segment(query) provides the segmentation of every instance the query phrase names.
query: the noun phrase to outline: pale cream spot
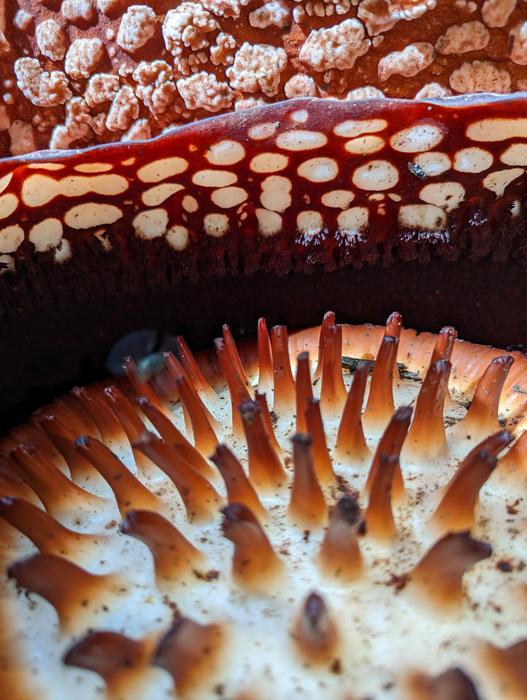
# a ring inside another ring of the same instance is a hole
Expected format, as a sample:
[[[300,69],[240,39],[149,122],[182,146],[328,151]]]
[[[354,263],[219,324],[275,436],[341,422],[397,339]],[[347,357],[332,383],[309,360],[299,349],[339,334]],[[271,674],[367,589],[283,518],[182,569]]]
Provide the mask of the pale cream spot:
[[[65,165],[58,163],[47,163],[33,163],[26,166],[29,169],[39,169],[51,171],[56,171],[64,169]]]
[[[15,272],[15,263],[14,258],[10,255],[0,255],[0,274],[4,274],[8,272]]]
[[[193,213],[197,211],[199,207],[197,200],[193,196],[189,195],[184,195],[182,202],[182,206],[185,211],[189,213]]]
[[[226,170],[202,170],[195,173],[192,177],[192,182],[197,185],[204,187],[211,187],[215,188],[228,186],[233,184],[238,180],[237,176],[234,172]]]
[[[451,169],[452,164],[450,158],[446,153],[438,152],[430,152],[426,153],[420,154],[415,157],[413,162],[420,167],[427,176],[431,177],[438,176]]]
[[[92,202],[87,202],[70,208],[65,214],[64,219],[66,225],[76,230],[87,229],[96,226],[111,224],[122,218],[123,214],[122,210],[117,206]]]
[[[385,190],[390,189],[398,183],[399,179],[398,170],[390,162],[383,160],[373,160],[355,170],[352,180],[356,187],[365,190]]]
[[[388,126],[388,122],[383,119],[373,118],[375,119],[353,120],[345,121],[337,125],[334,129],[334,133],[338,136],[349,138],[353,138],[365,134],[376,133],[385,130]]]
[[[112,249],[112,244],[107,234],[107,228],[100,228],[94,232],[94,236],[100,244],[104,250],[108,252]]]
[[[211,199],[219,208],[231,208],[236,206],[247,200],[248,194],[245,189],[238,187],[226,187],[220,189],[214,190],[211,195]]]
[[[135,156],[127,159],[122,161],[121,164],[122,165],[126,167],[126,166],[130,166],[135,164],[136,160]]]
[[[85,173],[101,173],[110,171],[114,167],[108,163],[98,163],[94,162],[92,163],[85,163],[77,165],[73,168],[78,172]]]
[[[416,230],[437,231],[445,228],[447,219],[445,211],[442,208],[429,204],[422,205],[416,204],[404,205],[399,208],[398,220],[401,227]]]
[[[156,160],[143,166],[137,171],[137,175],[140,180],[147,183],[152,183],[161,181],[169,177],[183,173],[188,169],[189,164],[187,160],[177,156]]]
[[[273,211],[267,209],[257,208],[255,212],[258,222],[258,229],[260,234],[266,237],[274,236],[280,232],[283,224],[281,215]]]
[[[262,182],[262,193],[260,197],[261,204],[267,209],[282,213],[291,205],[292,199],[290,194],[292,185],[290,179],[282,176],[271,175]]]
[[[209,213],[204,218],[204,228],[207,235],[218,238],[221,237],[227,233],[229,229],[229,219],[225,214],[215,213]]]
[[[465,197],[465,189],[460,183],[454,182],[444,182],[440,183],[432,184],[423,187],[420,192],[420,199],[425,202],[441,208],[448,212],[453,210],[458,207]]]
[[[162,183],[151,188],[142,193],[141,198],[143,202],[146,206],[153,207],[160,205],[175,193],[184,189],[183,185],[176,183]]]
[[[321,132],[304,130],[293,130],[283,132],[278,135],[276,139],[276,143],[279,148],[290,151],[300,151],[316,149],[326,145],[327,141],[326,135]]]
[[[353,200],[355,196],[354,193],[348,190],[332,190],[334,191],[327,192],[322,196],[321,201],[323,205],[333,208],[346,209]]]
[[[353,207],[341,212],[338,216],[338,225],[340,230],[348,234],[357,234],[367,228],[369,221],[369,211],[367,207]]]
[[[389,193],[388,196],[388,198],[395,202],[399,202],[402,201],[402,197],[399,195],[395,193]]]
[[[509,184],[519,177],[524,174],[525,170],[522,168],[512,168],[506,170],[496,171],[487,175],[483,181],[483,186],[487,189],[493,191],[497,197],[501,197]]]
[[[497,118],[485,119],[477,121],[468,126],[466,130],[467,137],[475,141],[488,142],[496,142],[506,140],[512,138],[527,138],[527,117],[514,119],[510,118]]]
[[[133,221],[133,225],[136,235],[143,240],[149,240],[157,238],[164,235],[167,230],[168,222],[168,214],[166,210],[162,208],[157,208],[144,211],[137,214]]]
[[[299,166],[297,171],[300,176],[314,183],[331,181],[337,177],[339,170],[337,162],[334,159],[325,157],[318,157],[306,161]]]
[[[213,165],[232,165],[241,161],[245,156],[245,148],[241,143],[231,140],[223,140],[211,145],[205,155],[206,159]]]
[[[512,144],[501,156],[500,159],[504,164],[514,166],[527,166],[527,144],[523,143]]]
[[[522,206],[520,200],[514,200],[511,206],[511,215],[513,218],[517,218],[521,213],[522,209]]]
[[[309,117],[309,113],[305,108],[300,110],[296,110],[290,114],[290,120],[294,122],[303,124],[307,122]]]
[[[278,172],[287,167],[289,161],[289,157],[279,153],[265,152],[256,156],[251,160],[250,167],[253,172],[260,173],[267,173]]]
[[[63,226],[61,221],[56,218],[47,218],[33,226],[29,233],[29,240],[34,244],[36,252],[46,252],[54,248],[59,244],[63,234]]]
[[[0,219],[3,219],[11,215],[17,208],[19,204],[19,199],[15,194],[11,193],[7,193],[0,196]]]
[[[252,126],[248,131],[248,137],[253,140],[263,140],[274,136],[280,124],[279,122],[265,122]]]
[[[189,240],[189,232],[187,228],[183,226],[179,225],[175,225],[168,229],[166,235],[166,239],[170,246],[174,249],[178,251],[182,251],[187,247]]]
[[[0,230],[0,253],[11,253],[15,252],[24,240],[24,231],[20,225],[10,225]]]
[[[61,264],[70,259],[72,254],[71,245],[69,240],[63,238],[59,244],[55,249],[54,254],[54,259],[56,263]]]
[[[471,173],[479,173],[484,171],[491,167],[493,163],[493,157],[491,153],[484,149],[474,147],[462,149],[456,152],[454,160],[454,169],[460,172]]]
[[[113,174],[109,175],[103,174],[90,176],[68,176],[58,180],[44,175],[37,174],[29,177],[23,182],[21,193],[24,203],[31,207],[41,207],[60,195],[67,197],[81,197],[89,193],[113,196],[124,193],[129,187],[127,179],[121,176]]]
[[[376,136],[369,136],[358,137],[350,140],[345,143],[345,149],[352,154],[365,155],[377,152],[383,149],[385,145],[385,141],[383,138]]]
[[[2,192],[6,189],[10,182],[13,176],[13,171],[12,171],[7,173],[7,174],[0,178],[0,192]]]
[[[390,143],[394,150],[405,153],[415,153],[429,151],[438,145],[443,140],[443,130],[440,128],[431,124],[420,124],[400,131],[392,136]]]
[[[296,219],[298,231],[304,235],[311,236],[318,234],[322,229],[324,225],[323,219],[320,213],[316,211],[309,210],[298,213],[297,220]]]

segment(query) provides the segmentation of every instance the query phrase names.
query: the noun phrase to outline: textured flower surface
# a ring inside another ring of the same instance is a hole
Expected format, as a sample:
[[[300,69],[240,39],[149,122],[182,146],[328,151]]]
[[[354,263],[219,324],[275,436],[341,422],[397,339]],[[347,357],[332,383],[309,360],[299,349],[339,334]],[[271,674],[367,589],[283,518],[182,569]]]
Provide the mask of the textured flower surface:
[[[288,335],[285,326],[258,325],[258,340],[235,344],[227,326],[211,351],[193,356],[181,337],[168,353],[125,360],[126,377],[74,391],[41,410],[3,440],[0,508],[4,578],[0,609],[1,681],[8,698],[51,698],[263,698],[525,698],[527,658],[526,504],[527,436],[523,433],[527,371],[526,358],[458,341],[452,327],[435,336],[402,330],[400,316],[392,313],[385,327],[337,325],[329,312],[321,327]]]

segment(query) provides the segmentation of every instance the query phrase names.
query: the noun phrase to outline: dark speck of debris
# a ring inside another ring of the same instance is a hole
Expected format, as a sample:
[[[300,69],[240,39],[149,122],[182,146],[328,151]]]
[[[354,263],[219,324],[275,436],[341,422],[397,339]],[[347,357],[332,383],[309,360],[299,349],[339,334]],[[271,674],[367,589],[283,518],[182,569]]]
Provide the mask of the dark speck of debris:
[[[171,611],[175,620],[182,616],[181,615],[180,610],[177,604],[168,597],[166,594],[163,598],[163,604],[168,607]]]
[[[518,506],[520,502],[520,499],[517,499],[514,503],[510,504],[507,504],[507,513],[510,515],[516,515],[518,512]]]
[[[215,685],[214,690],[215,694],[221,697],[224,696],[225,690],[225,685],[222,683]]]
[[[217,570],[210,570],[206,572],[201,572],[197,570],[192,570],[197,579],[209,582],[218,579],[221,573]]]
[[[390,579],[388,580],[386,585],[395,587],[396,594],[403,590],[406,586],[408,582],[408,576],[404,574],[402,575],[391,574]]]
[[[497,562],[496,567],[499,571],[506,573],[511,572],[513,571],[513,567],[510,562],[503,560],[501,560]]]
[[[341,661],[338,657],[332,661],[332,662],[330,666],[330,671],[336,675],[340,675],[342,672],[342,666]]]
[[[304,542],[308,542],[310,538],[311,532],[310,530],[304,530],[303,535],[303,540]]]

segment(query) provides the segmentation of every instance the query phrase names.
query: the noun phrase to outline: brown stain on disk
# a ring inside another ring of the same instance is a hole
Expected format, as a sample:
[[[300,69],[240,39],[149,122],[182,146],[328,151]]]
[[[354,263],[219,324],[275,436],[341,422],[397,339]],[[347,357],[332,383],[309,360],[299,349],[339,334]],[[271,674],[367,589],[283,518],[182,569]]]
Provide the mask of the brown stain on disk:
[[[264,318],[258,319],[257,334],[257,346],[259,371],[258,382],[258,391],[262,394],[267,394],[273,389],[273,367],[271,345],[267,324]]]
[[[362,573],[363,565],[358,536],[362,532],[364,524],[360,507],[357,498],[353,496],[343,496],[331,510],[329,525],[325,533],[321,546],[318,559],[321,569],[327,576],[346,581],[355,579]]]
[[[290,414],[294,411],[295,401],[295,386],[291,368],[288,339],[288,334],[286,326],[278,325],[271,328],[271,341],[273,365],[274,399],[273,410],[283,417]]]
[[[154,653],[151,663],[166,670],[173,678],[178,697],[185,697],[187,693],[196,692],[207,686],[211,686],[222,665],[222,659],[227,640],[226,630],[222,624],[200,624],[186,617],[180,617],[160,641]]]
[[[204,564],[205,559],[202,553],[188,541],[172,523],[158,513],[151,511],[134,510],[128,512],[126,517],[121,524],[121,532],[138,539],[147,545],[153,555],[157,582],[175,580],[190,573],[195,568]]]
[[[457,471],[444,489],[444,493],[432,517],[434,525],[443,531],[458,531],[472,528],[475,520],[475,512],[480,490],[490,476],[497,464],[496,454],[507,446],[513,439],[511,435],[504,430],[489,437],[472,450],[462,462]]]
[[[168,373],[175,384],[186,416],[187,428],[189,422],[193,434],[195,447],[205,456],[211,453],[218,441],[216,434],[218,427],[215,420],[202,401],[186,375],[181,365],[171,353],[165,355]]]
[[[98,536],[76,532],[67,528],[62,525],[44,510],[20,498],[4,497],[0,499],[0,517],[29,538],[41,553],[50,554],[76,559],[87,548],[94,548],[101,544],[107,539],[104,535]]]
[[[346,390],[342,373],[342,327],[334,324],[328,327],[323,351],[322,374],[320,400],[323,413],[325,416],[335,418],[340,417],[346,398]]]
[[[210,482],[198,472],[179,454],[162,440],[146,430],[133,445],[141,451],[170,478],[176,487],[184,504],[189,520],[195,521],[210,520],[215,514],[222,500]],[[159,511],[159,508],[147,508]]]
[[[324,600],[318,593],[313,592],[305,600],[291,631],[291,636],[300,655],[310,663],[319,664],[329,662],[335,655],[339,642],[339,635],[337,627],[331,616]]]
[[[371,380],[370,387],[364,418],[366,425],[374,429],[381,427],[389,421],[394,411],[393,386],[393,377],[397,356],[401,326],[401,315],[395,312],[387,320],[385,331],[378,350]]]
[[[499,428],[499,404],[502,390],[514,360],[511,355],[502,355],[492,360],[478,383],[474,396],[466,415],[456,428],[462,433],[470,434],[477,439],[481,439],[488,434],[496,432]]]
[[[446,453],[447,447],[444,419],[444,409],[448,388],[448,382],[452,366],[449,361],[440,359],[430,365],[421,386],[416,402],[414,416],[405,445],[405,453],[411,454],[415,459],[432,459]]]
[[[239,408],[248,449],[248,464],[250,481],[262,491],[269,492],[281,487],[286,481],[286,476],[280,458],[273,447],[269,438],[259,405],[253,401],[244,401]]]
[[[163,510],[163,503],[155,496],[128,469],[114,453],[105,445],[94,438],[83,436],[76,441],[76,450],[97,469],[113,491],[121,516],[124,517],[129,509],[144,509]]]
[[[330,485],[335,483],[336,479],[327,443],[326,434],[323,423],[320,407],[320,403],[316,398],[309,401],[305,416],[306,420],[307,431],[311,438],[316,473],[317,477],[322,485]]]
[[[252,397],[248,387],[248,381],[243,368],[240,370],[241,364],[237,350],[231,335],[224,329],[224,337],[229,338],[231,342],[227,343],[224,339],[215,339],[215,345],[216,351],[222,372],[228,387],[231,400],[231,423],[233,435],[239,438],[243,432],[241,418],[237,407],[244,401],[250,401]]]
[[[415,587],[427,600],[435,608],[443,610],[458,606],[462,598],[462,581],[464,573],[478,562],[491,556],[493,550],[489,544],[472,538],[468,532],[449,533],[436,542],[415,567],[408,575],[411,587]]]
[[[264,591],[274,584],[282,569],[282,565],[258,520],[249,508],[241,504],[234,503],[222,509],[223,516],[222,529],[224,534],[234,545],[232,568],[233,577],[240,586],[249,590]]]
[[[7,574],[18,586],[43,597],[56,609],[62,627],[66,632],[73,633],[84,628],[91,621],[99,605],[114,597],[119,586],[119,579],[113,575],[96,575],[61,557],[40,553],[14,563],[8,569]]]
[[[31,487],[41,500],[49,513],[60,520],[64,517],[71,516],[79,506],[95,511],[106,505],[107,501],[89,493],[74,483],[68,478],[54,465],[45,461],[35,448],[25,445],[21,445],[10,453],[13,459],[12,463],[15,469]]]
[[[400,501],[404,495],[404,484],[400,464],[400,456],[408,431],[412,414],[412,408],[408,406],[406,407],[401,407],[396,410],[379,442],[370,467],[365,487],[366,493],[370,493],[377,476],[380,467],[381,457],[383,454],[394,459],[394,470],[393,481],[391,485],[393,492],[394,499]]]
[[[507,700],[525,700],[527,685],[527,638],[505,648],[500,648],[489,643],[485,645],[482,656],[482,661],[492,676],[492,681],[501,693],[504,687],[507,692]]]
[[[324,524],[327,518],[327,509],[325,499],[315,471],[311,439],[309,435],[298,433],[292,438],[293,446],[293,456],[294,470],[288,514],[296,523],[307,529],[313,528]]]
[[[313,398],[312,384],[311,380],[310,371],[309,353],[306,351],[299,354],[297,358],[297,368],[295,384],[296,410],[296,432],[300,433],[307,432],[306,412],[310,402]]]
[[[340,461],[346,463],[365,460],[370,454],[365,438],[362,423],[362,408],[369,371],[369,363],[365,361],[360,361],[355,371],[346,400],[338,429],[335,449],[335,453]]]
[[[236,503],[241,503],[251,510],[259,519],[265,520],[266,516],[266,512],[260,501],[256,492],[250,481],[244,471],[242,465],[228,446],[222,444],[217,446],[216,450],[211,457],[211,459],[217,467],[220,472],[225,484],[229,504]]]
[[[429,676],[423,673],[415,673],[408,680],[407,684],[407,689],[409,696],[409,700],[479,700],[479,696],[475,687],[472,681],[461,668],[452,668],[436,676]]]
[[[314,375],[314,380],[318,381],[321,377],[323,364],[324,353],[324,349],[326,346],[327,341],[328,329],[335,326],[336,317],[335,312],[329,311],[324,314],[322,323],[320,329],[318,347],[318,355],[317,364]]]
[[[213,470],[205,458],[187,439],[179,430],[169,417],[160,410],[145,397],[138,397],[136,400],[138,406],[157,431],[162,439],[171,447],[199,473],[206,478],[211,478],[214,474]]]
[[[141,679],[149,665],[151,652],[151,642],[140,640],[135,640],[116,632],[108,631],[94,631],[89,633],[68,650],[64,656],[63,661],[66,666],[72,666],[92,671],[102,677],[106,684],[108,697],[117,699],[122,698],[140,683]]]

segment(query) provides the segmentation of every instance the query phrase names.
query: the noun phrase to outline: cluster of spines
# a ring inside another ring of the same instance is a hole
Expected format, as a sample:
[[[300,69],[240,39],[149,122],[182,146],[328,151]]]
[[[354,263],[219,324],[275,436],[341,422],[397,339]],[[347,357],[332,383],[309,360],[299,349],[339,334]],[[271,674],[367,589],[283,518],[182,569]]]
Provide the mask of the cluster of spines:
[[[275,326],[269,331],[264,320],[258,322],[258,384],[253,390],[228,326],[215,344],[219,365],[231,396],[233,436],[246,439],[248,471],[221,439],[224,433],[213,415],[218,398],[183,339],[177,338],[177,354],[166,353],[162,372],[149,382],[130,358],[125,363],[129,386],[96,386],[77,390],[35,415],[30,424],[15,430],[3,445],[4,468],[0,477],[0,516],[31,539],[40,553],[11,565],[8,572],[18,585],[42,595],[54,606],[65,629],[82,629],[89,613],[80,602],[109,592],[120,584],[117,575],[93,575],[69,559],[86,547],[98,546],[104,536],[78,534],[59,522],[76,504],[92,510],[109,503],[77,484],[102,477],[112,490],[122,519],[121,532],[144,541],[153,555],[157,584],[178,579],[202,564],[204,556],[167,518],[164,504],[138,478],[154,465],[165,473],[178,490],[189,521],[209,521],[221,508],[223,533],[233,544],[232,576],[239,587],[262,593],[282,574],[283,564],[262,526],[268,515],[259,495],[290,487],[288,512],[293,523],[304,528],[327,526],[317,559],[324,574],[347,580],[360,577],[364,569],[359,536],[367,530],[368,536],[386,544],[398,536],[392,506],[406,496],[400,461],[401,452],[423,459],[440,457],[447,449],[444,418],[455,333],[450,327],[440,331],[414,407],[394,407],[393,384],[401,326],[400,314],[389,316],[375,361],[359,361],[347,392],[342,373],[342,328],[328,312],[321,325],[317,365],[312,378],[308,352],[299,353],[293,375],[286,326]],[[499,426],[498,407],[501,391],[512,362],[512,356],[495,357],[481,379],[462,425],[483,440],[466,456],[445,488],[432,519],[441,537],[404,578],[441,605],[457,605],[462,597],[462,576],[471,565],[491,555],[491,547],[470,537],[479,491],[497,464],[497,456],[513,439]],[[171,630],[155,645],[107,632],[92,632],[66,654],[65,662],[97,671],[110,687],[133,668],[153,662],[171,672],[178,690],[192,686],[205,659],[203,649],[220,651],[224,635],[222,625],[203,625],[179,616]],[[299,652],[312,661],[330,658],[339,642],[338,628],[319,593],[308,595],[291,631]],[[347,494],[329,509],[326,489],[337,482],[321,416],[338,420],[334,454],[343,464],[371,463],[364,488],[367,503],[363,514],[355,495]],[[292,479],[288,473],[274,430],[267,398],[272,389],[274,413],[296,416],[296,432],[292,439]],[[171,419],[167,398],[180,400],[187,431],[194,436],[191,443]],[[139,476],[134,475],[107,446],[117,441],[129,447]],[[385,429],[372,456],[363,428]],[[515,654],[492,649],[514,677]],[[445,675],[420,684],[459,683],[459,676]],[[215,489],[214,464],[224,482],[226,500]],[[320,399],[313,398],[314,381],[320,385]],[[101,645],[109,651],[101,659],[95,652]],[[512,450],[525,451],[521,437]],[[371,381],[364,411],[363,407],[370,370]]]

